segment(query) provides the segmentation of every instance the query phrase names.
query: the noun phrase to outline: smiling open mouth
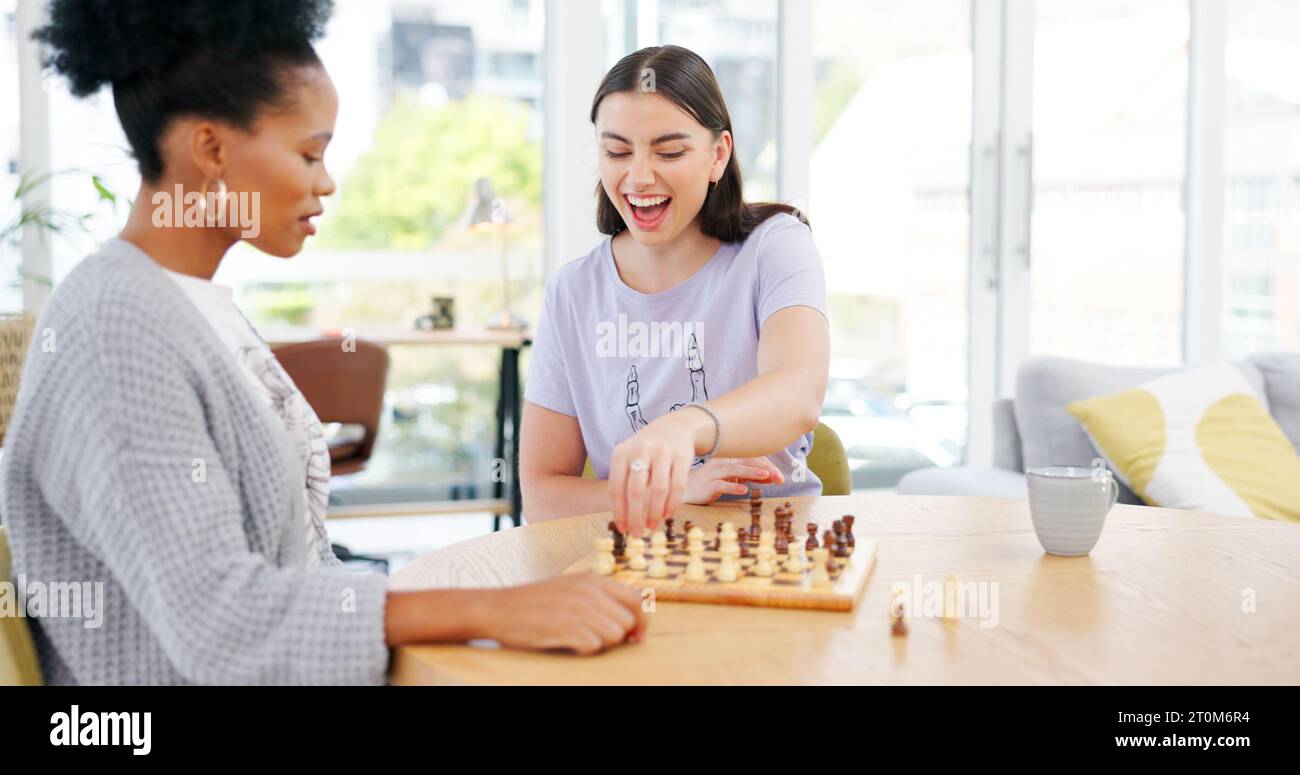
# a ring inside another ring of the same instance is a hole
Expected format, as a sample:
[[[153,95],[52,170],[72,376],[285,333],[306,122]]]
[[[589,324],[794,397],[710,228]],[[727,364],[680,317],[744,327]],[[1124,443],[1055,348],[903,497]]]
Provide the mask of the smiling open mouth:
[[[652,230],[658,227],[663,221],[670,206],[672,198],[664,195],[642,196],[625,195],[625,200],[628,204],[636,227],[642,230]]]

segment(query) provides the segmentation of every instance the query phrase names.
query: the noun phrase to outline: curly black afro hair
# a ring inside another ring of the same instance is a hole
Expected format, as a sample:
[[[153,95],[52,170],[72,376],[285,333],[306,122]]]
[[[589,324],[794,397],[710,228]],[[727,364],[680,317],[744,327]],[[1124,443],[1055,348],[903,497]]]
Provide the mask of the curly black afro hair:
[[[249,129],[261,109],[284,103],[285,67],[320,63],[310,43],[322,35],[332,10],[332,0],[50,0],[50,23],[32,35],[51,49],[45,63],[69,79],[73,93],[83,97],[111,84],[117,112],[145,181],[157,181],[164,169],[157,143],[171,120],[179,115],[197,115]]]

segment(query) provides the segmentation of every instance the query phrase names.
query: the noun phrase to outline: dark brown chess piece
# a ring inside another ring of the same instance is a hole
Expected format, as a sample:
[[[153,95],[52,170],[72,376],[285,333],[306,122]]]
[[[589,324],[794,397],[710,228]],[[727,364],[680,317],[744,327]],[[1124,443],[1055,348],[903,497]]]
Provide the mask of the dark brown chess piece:
[[[814,523],[810,522],[807,525],[806,529],[808,536],[806,544],[806,549],[810,552],[819,546],[817,539],[817,527]]]
[[[665,530],[665,537],[668,542],[672,542],[676,540],[676,536],[674,532],[674,525],[675,521],[673,517],[669,517],[664,520]]]
[[[740,528],[737,533],[737,540],[739,551],[739,558],[748,558],[748,534],[746,528]]]
[[[833,551],[834,555],[838,557],[847,557],[847,545],[845,537],[845,527],[841,521],[837,520],[832,523],[835,540]]]
[[[832,574],[837,570],[838,566],[836,560],[835,545],[836,547],[835,536],[832,530],[826,530],[823,535],[823,546],[828,550],[827,555],[827,568]]]
[[[845,535],[848,551],[852,552],[855,547],[855,538],[853,532],[853,526],[855,519],[854,515],[847,514],[842,517],[841,521],[845,527]]]
[[[749,531],[751,536],[756,540],[762,531],[761,522],[761,516],[758,514],[751,514],[751,526]]]
[[[615,557],[622,558],[625,554],[625,537],[617,528],[615,522],[610,521],[607,526],[614,543],[614,548],[613,552]]]
[[[716,528],[716,535],[714,545],[714,551],[721,551],[721,542],[723,527],[723,523],[719,522]]]
[[[782,532],[777,532],[774,542],[774,551],[780,555],[787,554],[788,550],[788,543],[785,534]]]

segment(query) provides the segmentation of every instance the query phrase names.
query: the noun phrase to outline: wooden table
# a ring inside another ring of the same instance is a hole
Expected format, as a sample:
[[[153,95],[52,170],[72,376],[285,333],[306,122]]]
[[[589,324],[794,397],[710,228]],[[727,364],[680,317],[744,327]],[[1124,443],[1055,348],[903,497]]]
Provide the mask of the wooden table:
[[[487,511],[493,514],[494,529],[499,529],[501,515],[509,516],[517,527],[522,522],[522,499],[518,473],[518,441],[520,433],[522,394],[519,359],[522,349],[532,343],[532,333],[527,330],[460,327],[456,328],[428,330],[397,326],[363,326],[337,330],[323,330],[311,327],[291,327],[269,328],[261,333],[270,348],[283,345],[336,337],[350,336],[389,348],[396,346],[490,346],[500,348],[501,353],[496,414],[495,457],[509,462],[503,477],[493,479],[493,498],[487,499],[370,504],[351,506],[336,506],[329,509],[328,518],[351,518],[381,516],[406,516]]]
[[[1300,683],[1300,525],[1120,504],[1110,513],[1103,536],[1089,557],[1063,558],[1046,555],[1036,540],[1023,498],[861,496],[792,499],[798,520],[810,514],[822,526],[848,512],[857,515],[856,535],[878,541],[878,564],[859,605],[852,614],[657,602],[646,641],[590,657],[515,651],[489,644],[404,647],[394,653],[391,681],[398,684],[484,683],[693,684],[919,683],[946,684]],[[392,588],[503,586],[539,580],[557,574],[590,551],[609,515],[596,513],[537,524],[475,539],[426,555],[394,574]],[[894,582],[916,583],[976,581],[998,602],[995,627],[990,616],[945,621],[910,615],[908,635],[891,638],[888,609]],[[720,518],[748,524],[748,504],[683,508],[677,516],[694,521],[708,533]]]

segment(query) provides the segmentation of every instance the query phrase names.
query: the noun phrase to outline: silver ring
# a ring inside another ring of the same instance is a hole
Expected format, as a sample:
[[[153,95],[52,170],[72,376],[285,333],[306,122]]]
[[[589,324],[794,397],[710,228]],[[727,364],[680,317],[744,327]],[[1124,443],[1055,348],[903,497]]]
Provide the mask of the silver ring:
[[[630,463],[630,469],[634,472],[643,472],[648,470],[648,466],[643,460],[635,459]]]

